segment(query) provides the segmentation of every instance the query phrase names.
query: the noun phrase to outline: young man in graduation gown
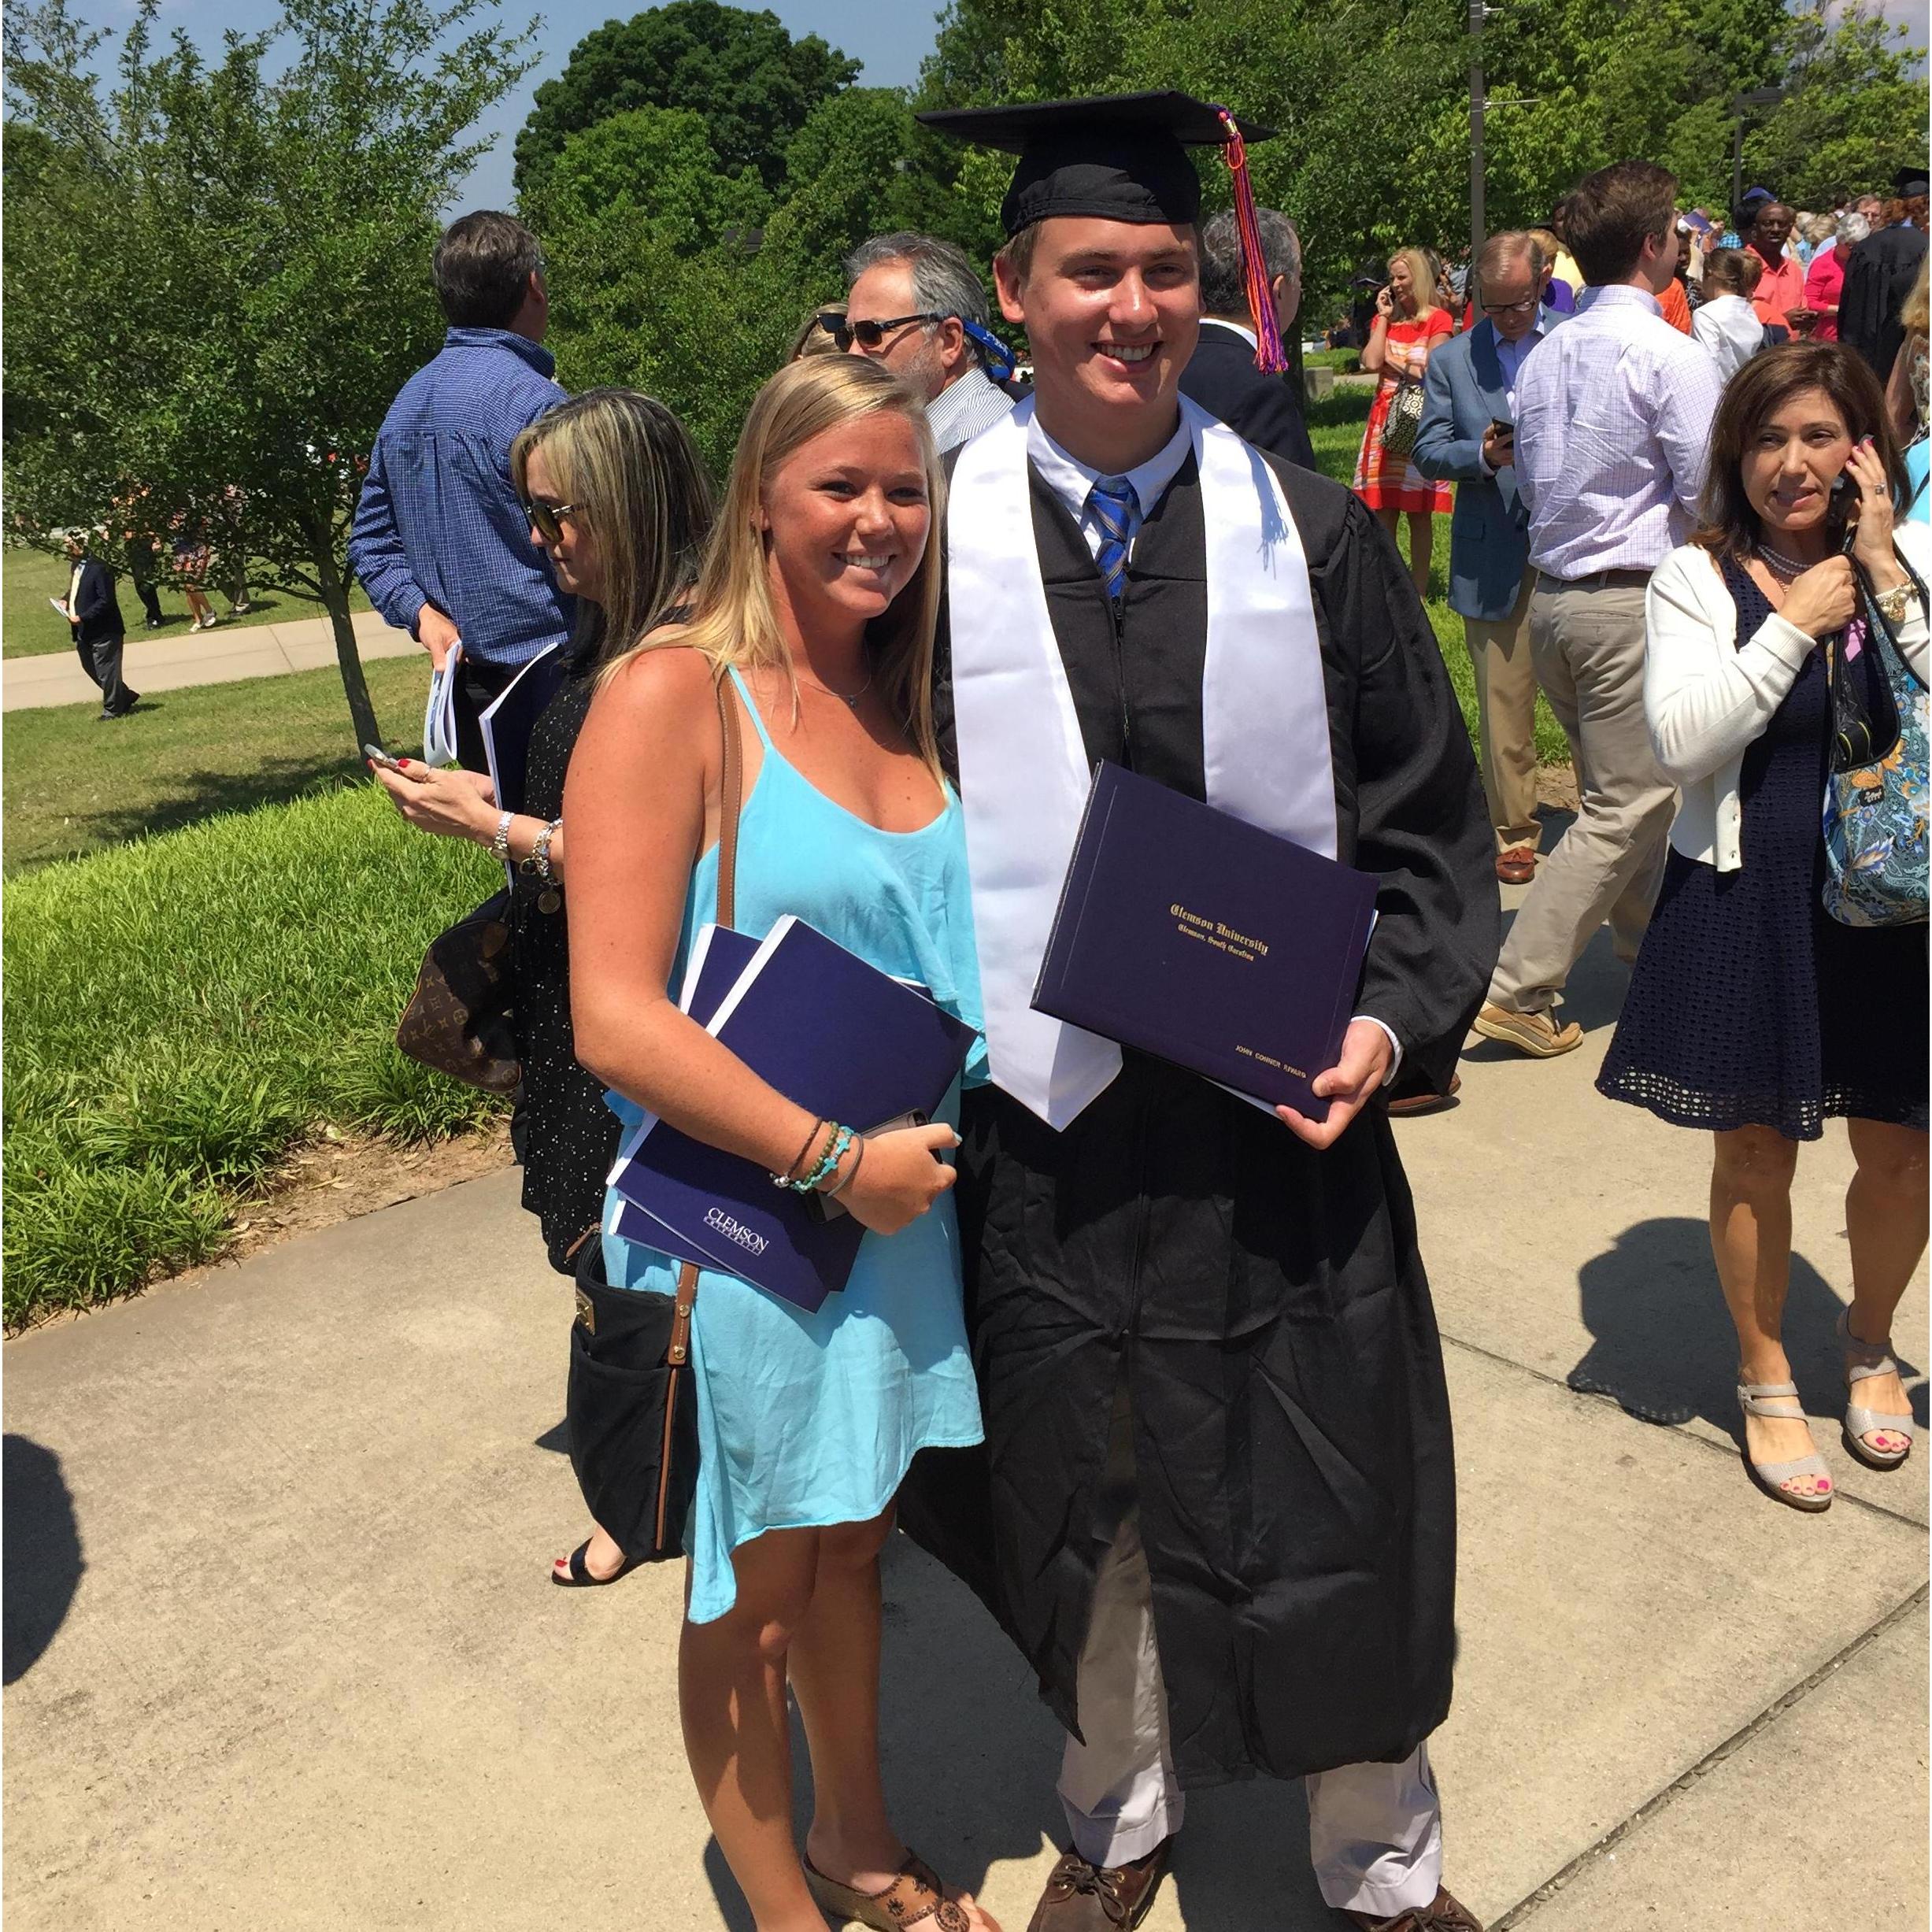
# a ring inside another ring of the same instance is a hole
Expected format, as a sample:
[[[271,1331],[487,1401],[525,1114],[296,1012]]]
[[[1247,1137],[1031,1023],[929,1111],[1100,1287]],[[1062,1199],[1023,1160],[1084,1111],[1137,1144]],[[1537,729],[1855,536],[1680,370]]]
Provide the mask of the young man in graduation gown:
[[[1003,313],[1027,330],[1037,376],[1031,399],[960,450],[952,471],[938,701],[962,788],[993,1079],[964,1122],[958,1192],[987,1437],[984,1453],[925,1457],[901,1497],[905,1526],[975,1587],[1027,1656],[1068,1735],[1059,1787],[1073,1838],[1031,1919],[1032,1932],[1116,1932],[1145,1915],[1191,1788],[1257,1775],[1307,1777],[1313,1856],[1324,1897],[1357,1925],[1464,1932],[1475,1924],[1441,1886],[1440,1819],[1423,1742],[1449,1709],[1453,1648],[1454,1476],[1443,1367],[1409,1197],[1378,1093],[1400,1064],[1444,1086],[1497,951],[1498,905],[1486,816],[1471,746],[1426,617],[1393,543],[1345,489],[1262,454],[1178,394],[1198,327],[1197,178],[1181,143],[1225,141],[1231,128],[1203,105],[1171,95],[924,117],[944,131],[1020,153],[995,272]],[[1033,1012],[1028,1004],[1092,771],[1105,758],[1380,876],[1378,922],[1338,1065],[1319,1078],[1327,1119],[1277,1118],[1197,1077]]]

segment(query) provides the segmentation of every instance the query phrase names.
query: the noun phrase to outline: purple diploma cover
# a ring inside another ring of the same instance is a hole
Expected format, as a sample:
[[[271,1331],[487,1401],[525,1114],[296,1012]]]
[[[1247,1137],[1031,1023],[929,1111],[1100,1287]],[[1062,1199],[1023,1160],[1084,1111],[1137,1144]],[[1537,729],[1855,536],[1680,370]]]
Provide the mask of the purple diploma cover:
[[[1031,1004],[1056,1018],[1175,1063],[1268,1105],[1286,1104],[1316,1120],[1326,1118],[1327,1102],[1312,1095],[1309,1082],[1338,1062],[1375,912],[1376,879],[1126,769],[1104,762],[1098,767]]]

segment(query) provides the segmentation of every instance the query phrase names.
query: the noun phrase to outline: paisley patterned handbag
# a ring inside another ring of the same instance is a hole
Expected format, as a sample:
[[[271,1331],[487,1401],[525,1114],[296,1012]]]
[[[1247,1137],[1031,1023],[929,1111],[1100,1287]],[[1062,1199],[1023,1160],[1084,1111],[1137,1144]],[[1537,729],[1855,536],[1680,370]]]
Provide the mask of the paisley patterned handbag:
[[[1861,611],[1830,650],[1828,661],[1834,738],[1823,810],[1827,867],[1822,898],[1827,913],[1844,924],[1861,927],[1889,927],[1926,921],[1928,911],[1928,724],[1926,688],[1915,677],[1860,567]],[[1876,706],[1862,701],[1845,672],[1845,652],[1861,635],[1882,672]],[[1908,568],[1915,591],[1923,602],[1926,588]]]
[[[1420,381],[1406,376],[1400,379],[1390,400],[1381,439],[1385,452],[1393,456],[1408,458],[1414,449],[1423,411],[1423,388]]]
[[[498,893],[431,943],[421,966],[416,986],[398,1027],[395,1043],[402,1053],[449,1077],[489,1092],[513,1094],[521,1081],[521,1067],[514,1023],[514,983],[510,966],[509,892]]]

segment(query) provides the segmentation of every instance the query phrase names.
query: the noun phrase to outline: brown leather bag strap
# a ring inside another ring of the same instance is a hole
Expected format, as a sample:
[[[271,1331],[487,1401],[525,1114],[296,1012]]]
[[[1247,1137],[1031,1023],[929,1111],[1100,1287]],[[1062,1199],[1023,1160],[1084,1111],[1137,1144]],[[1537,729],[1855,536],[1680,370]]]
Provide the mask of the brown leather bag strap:
[[[719,926],[731,927],[735,915],[736,860],[743,788],[742,738],[728,672],[720,672],[715,687],[724,744],[716,919]],[[699,1268],[688,1261],[679,1267],[675,1296],[672,1328],[665,1356],[671,1370],[662,1423],[659,1478],[655,1512],[655,1546],[661,1552],[667,1547],[668,1495],[672,1476],[675,1424],[681,1373],[688,1364],[692,1323],[699,1282]]]
[[[729,927],[734,923],[736,862],[742,792],[743,768],[742,735],[730,674],[727,670],[718,674],[716,687],[724,743],[722,789],[718,857],[716,921],[720,926]]]

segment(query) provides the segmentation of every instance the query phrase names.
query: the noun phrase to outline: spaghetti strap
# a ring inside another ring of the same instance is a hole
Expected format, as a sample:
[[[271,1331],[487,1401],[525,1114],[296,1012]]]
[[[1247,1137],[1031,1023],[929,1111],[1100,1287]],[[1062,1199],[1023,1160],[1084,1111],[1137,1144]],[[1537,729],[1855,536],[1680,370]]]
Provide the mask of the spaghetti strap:
[[[727,672],[756,730],[764,749],[766,753],[775,753],[775,748],[767,727],[737,667],[731,664],[727,668]]]

